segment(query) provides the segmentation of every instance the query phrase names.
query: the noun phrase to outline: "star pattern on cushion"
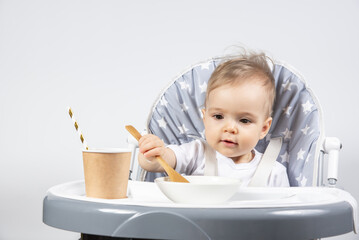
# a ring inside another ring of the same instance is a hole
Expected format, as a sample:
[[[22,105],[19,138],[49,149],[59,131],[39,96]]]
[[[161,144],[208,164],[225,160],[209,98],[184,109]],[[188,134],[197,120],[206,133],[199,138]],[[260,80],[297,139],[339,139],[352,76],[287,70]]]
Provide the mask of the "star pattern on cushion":
[[[302,104],[304,114],[309,114],[307,113],[311,112],[311,110],[313,106],[313,103],[312,105],[308,99],[306,102],[307,103]]]
[[[158,124],[160,128],[166,128],[167,124],[163,117],[161,119],[157,120]]]
[[[282,84],[282,87],[284,91],[291,91],[291,87],[294,85],[296,85],[296,84],[290,81],[286,81],[288,82]]]
[[[180,125],[182,126],[178,126],[178,128],[180,132],[180,134],[186,134],[189,129],[186,128],[185,124]]]
[[[292,108],[291,106],[287,106],[287,107],[283,109],[284,114],[288,117],[290,116],[290,112]]]

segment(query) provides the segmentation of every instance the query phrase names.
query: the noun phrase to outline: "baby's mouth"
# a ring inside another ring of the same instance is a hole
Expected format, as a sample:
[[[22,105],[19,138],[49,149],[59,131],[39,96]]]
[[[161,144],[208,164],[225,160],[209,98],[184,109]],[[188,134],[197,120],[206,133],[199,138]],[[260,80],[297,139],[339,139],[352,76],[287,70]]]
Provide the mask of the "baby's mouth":
[[[237,143],[233,141],[228,139],[223,139],[225,140],[221,140],[221,142],[227,145],[239,145]]]

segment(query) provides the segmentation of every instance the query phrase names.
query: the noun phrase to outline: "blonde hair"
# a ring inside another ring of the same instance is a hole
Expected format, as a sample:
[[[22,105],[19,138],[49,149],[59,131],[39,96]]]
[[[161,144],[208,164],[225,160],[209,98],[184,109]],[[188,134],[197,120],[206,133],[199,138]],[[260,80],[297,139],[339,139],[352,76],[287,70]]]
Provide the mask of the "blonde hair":
[[[215,89],[221,86],[229,84],[233,85],[245,82],[252,81],[256,81],[261,84],[265,89],[268,94],[268,100],[266,106],[268,110],[267,114],[269,117],[272,113],[272,109],[274,104],[276,92],[275,87],[275,81],[270,68],[268,64],[267,60],[270,60],[273,64],[273,61],[263,53],[246,52],[240,55],[234,56],[236,57],[231,57],[223,62],[215,69],[210,78],[208,82],[207,90],[206,95],[206,103],[210,93]],[[252,77],[257,77],[255,79]]]

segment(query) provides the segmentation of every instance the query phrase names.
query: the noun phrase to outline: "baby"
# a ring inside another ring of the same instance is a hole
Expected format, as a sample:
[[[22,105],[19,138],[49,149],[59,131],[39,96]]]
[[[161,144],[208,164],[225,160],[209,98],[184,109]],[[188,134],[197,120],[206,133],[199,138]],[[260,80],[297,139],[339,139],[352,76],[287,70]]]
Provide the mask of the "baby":
[[[254,148],[260,139],[264,138],[270,129],[272,121],[271,115],[275,97],[275,82],[267,62],[266,54],[247,53],[221,63],[212,74],[208,84],[204,108],[202,109],[206,140],[195,140],[187,144],[165,146],[164,142],[157,136],[150,134],[144,135],[139,142],[139,163],[143,169],[153,172],[164,172],[163,168],[154,159],[158,154],[179,172],[188,175],[204,175],[205,167],[208,160],[208,147],[212,149],[213,156],[216,160],[218,176],[225,176],[239,178],[242,182],[242,186],[248,186],[262,158],[262,154]],[[289,186],[288,178],[285,167],[276,161],[267,182],[267,186],[274,187],[280,186],[285,187]]]

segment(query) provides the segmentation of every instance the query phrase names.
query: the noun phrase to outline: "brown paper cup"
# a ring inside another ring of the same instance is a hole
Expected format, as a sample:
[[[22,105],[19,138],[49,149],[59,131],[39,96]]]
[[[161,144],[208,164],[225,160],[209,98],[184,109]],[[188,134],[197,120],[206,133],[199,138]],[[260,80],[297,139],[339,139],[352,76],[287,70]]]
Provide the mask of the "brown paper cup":
[[[93,149],[89,150],[83,150],[83,161],[85,181],[86,196],[97,198],[113,199],[126,198],[127,196],[127,188],[129,175],[131,156],[131,151],[128,149]]]

